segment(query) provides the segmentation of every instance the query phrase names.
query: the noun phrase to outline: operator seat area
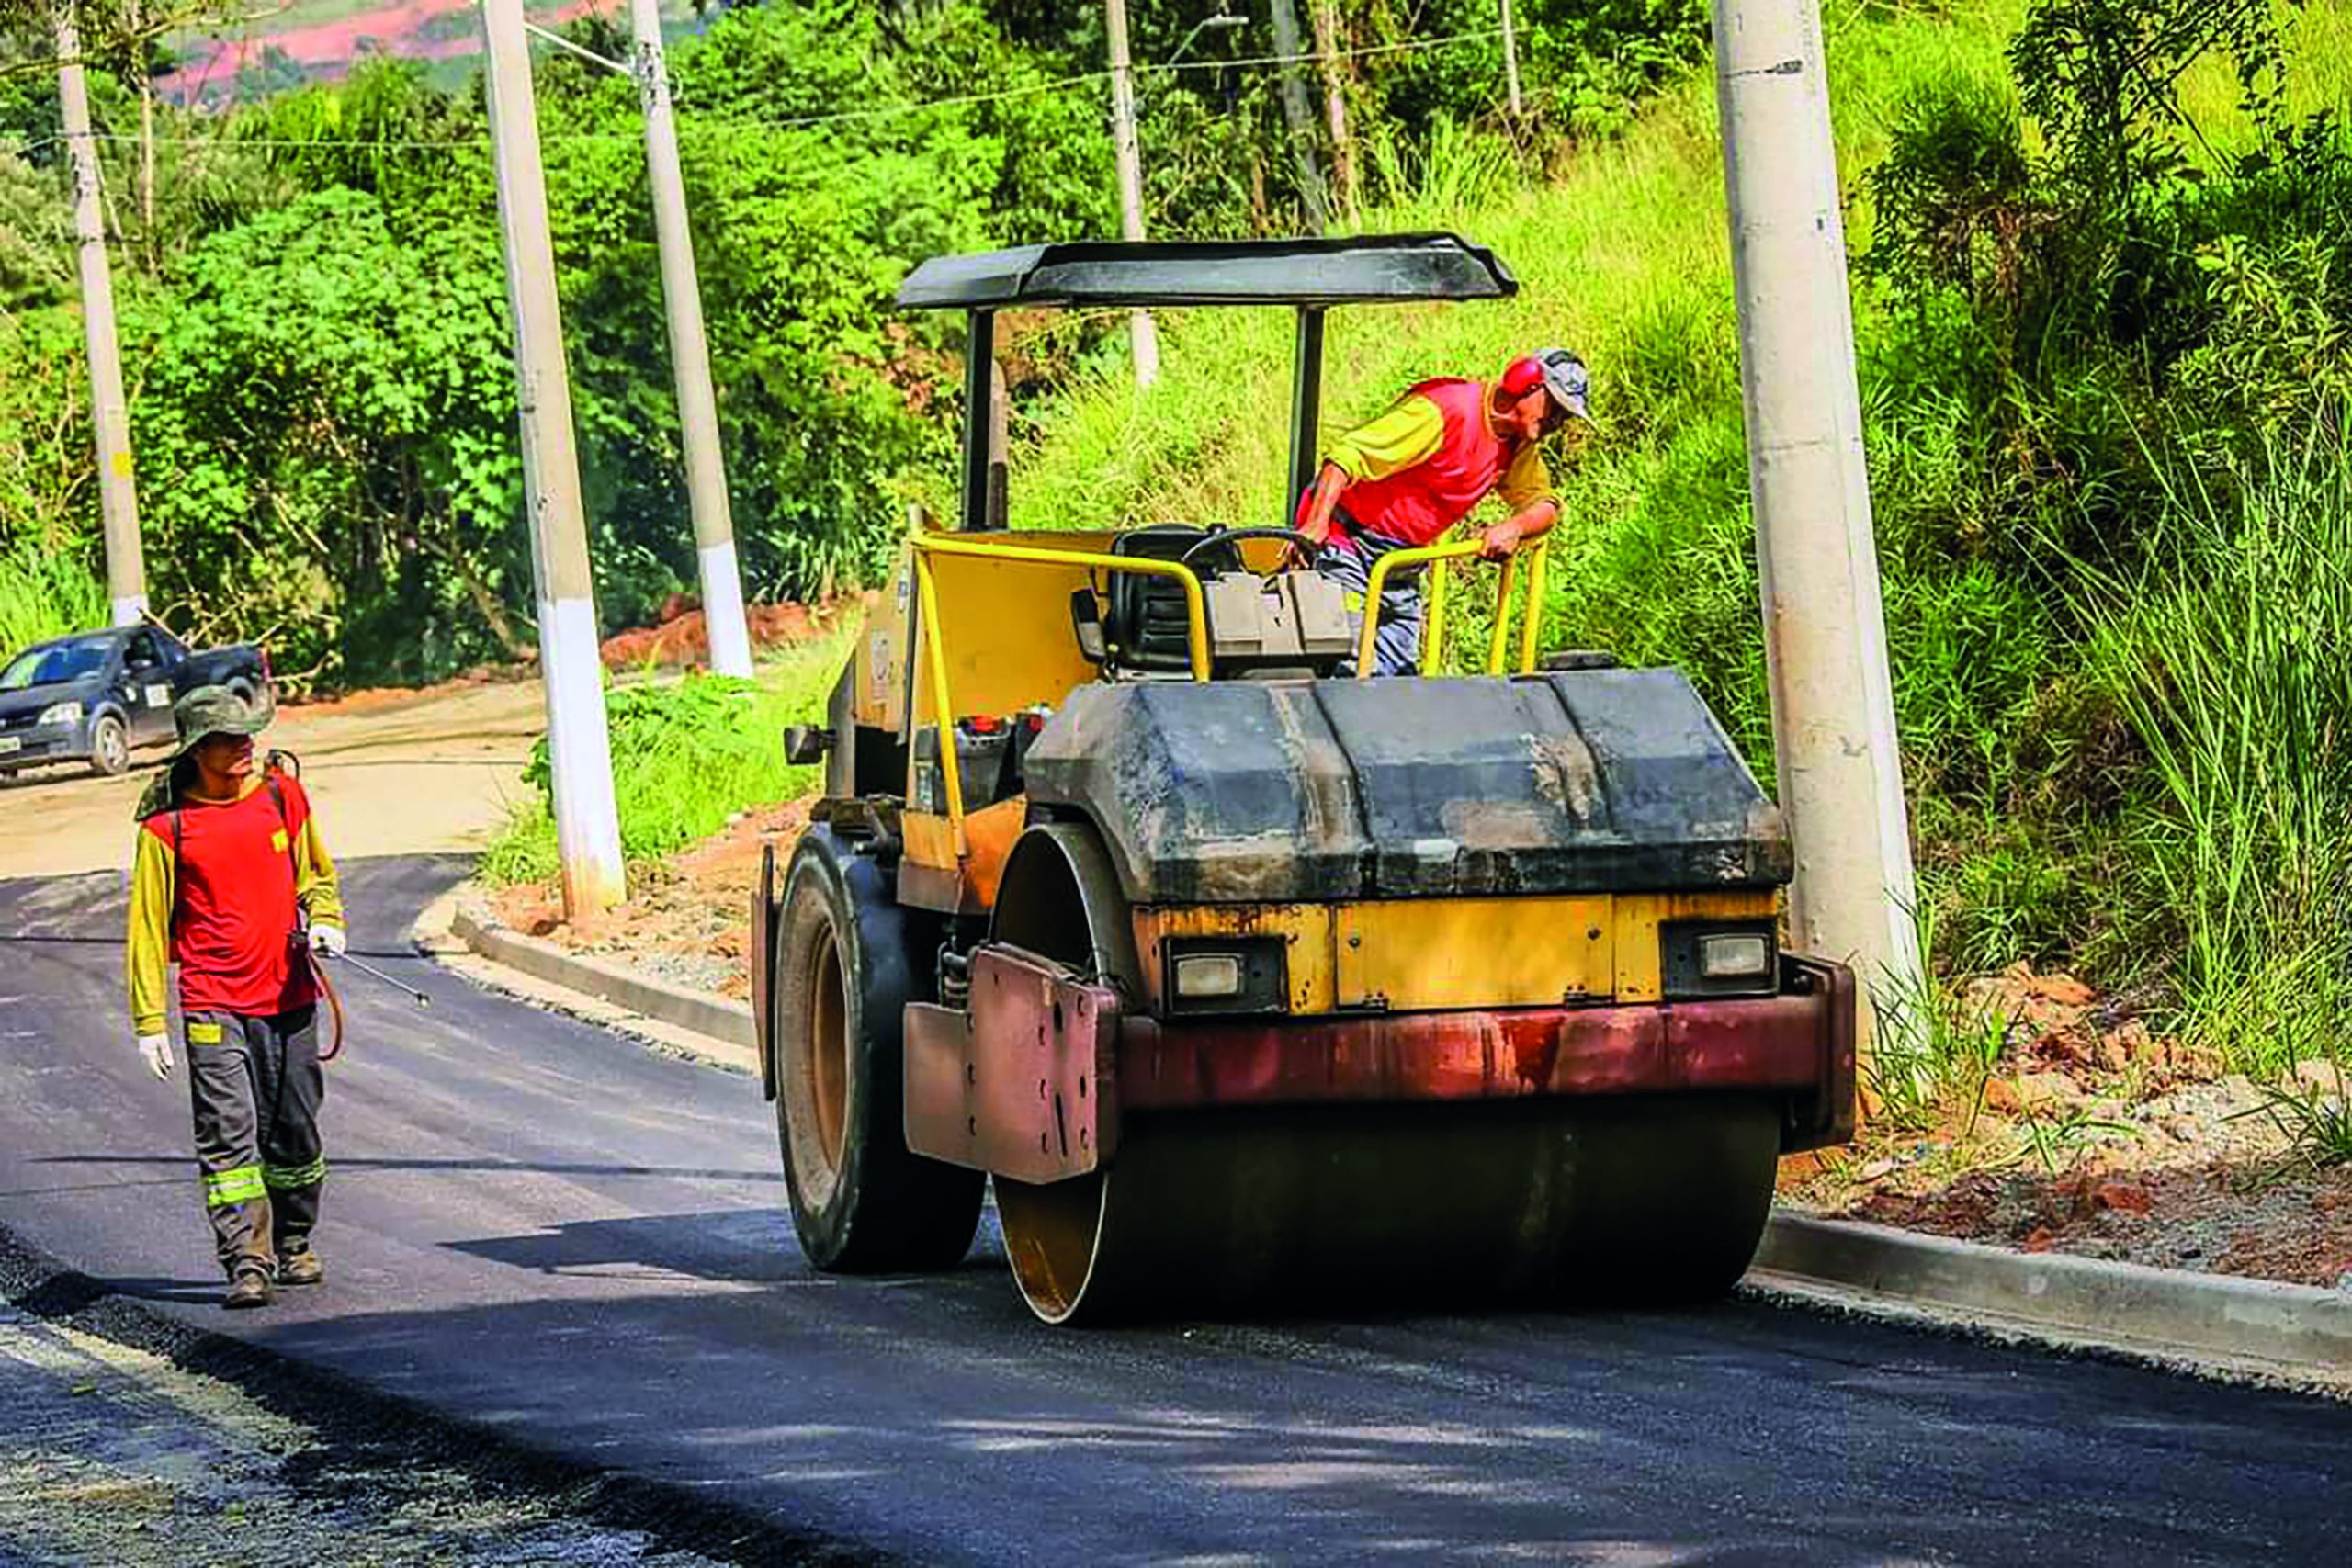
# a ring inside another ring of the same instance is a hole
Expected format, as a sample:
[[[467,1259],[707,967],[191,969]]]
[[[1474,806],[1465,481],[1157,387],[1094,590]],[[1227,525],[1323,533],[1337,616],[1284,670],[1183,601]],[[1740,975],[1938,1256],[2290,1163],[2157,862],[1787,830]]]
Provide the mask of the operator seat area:
[[[1313,571],[1285,570],[1264,576],[1249,569],[1239,547],[1244,539],[1280,539],[1285,530],[1203,528],[1183,525],[1153,525],[1121,533],[1109,547],[1113,555],[1186,564],[1202,581],[1212,679],[1329,677],[1352,651],[1354,642],[1339,584]],[[1116,571],[1072,594],[1072,614],[1080,650],[1109,680],[1186,679],[1192,672],[1186,597],[1182,583],[1163,575]]]

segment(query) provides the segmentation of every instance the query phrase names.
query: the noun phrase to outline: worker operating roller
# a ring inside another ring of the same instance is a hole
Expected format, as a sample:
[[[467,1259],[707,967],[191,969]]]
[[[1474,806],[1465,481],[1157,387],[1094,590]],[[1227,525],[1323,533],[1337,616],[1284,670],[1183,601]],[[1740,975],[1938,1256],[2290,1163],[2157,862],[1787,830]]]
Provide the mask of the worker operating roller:
[[[1541,449],[1542,440],[1572,418],[1588,420],[1589,375],[1581,360],[1565,349],[1548,348],[1512,361],[1491,385],[1455,378],[1418,383],[1379,417],[1340,436],[1328,447],[1317,482],[1298,500],[1296,530],[1319,548],[1316,569],[1340,583],[1351,617],[1363,615],[1372,570],[1384,554],[1431,544],[1498,489],[1511,514],[1484,530],[1482,554],[1498,561],[1551,531],[1560,508]],[[1381,596],[1374,674],[1417,673],[1422,634],[1420,570],[1396,573]]]

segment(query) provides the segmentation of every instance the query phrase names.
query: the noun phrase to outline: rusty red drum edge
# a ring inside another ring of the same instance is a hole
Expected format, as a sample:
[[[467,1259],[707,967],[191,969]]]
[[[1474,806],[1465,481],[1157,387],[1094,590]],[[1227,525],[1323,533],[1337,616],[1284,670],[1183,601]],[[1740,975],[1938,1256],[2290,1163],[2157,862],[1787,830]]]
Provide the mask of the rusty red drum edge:
[[[1852,1130],[1853,992],[1849,972],[1835,964],[1813,964],[1806,990],[1775,997],[1638,1005],[1268,1019],[1182,1026],[1128,1016],[1119,1022],[1117,1106],[1126,1112],[1226,1106],[1484,1100],[1709,1091],[1774,1091],[1789,1097],[1792,1115],[1783,1143],[1792,1150],[1841,1140]]]
[[[1729,1092],[1769,1093],[1783,1106],[1782,1153],[1845,1141],[1853,1129],[1855,986],[1843,965],[1792,959],[1785,990],[1776,997],[1633,1005],[1254,1019],[1181,1025],[1121,1013],[1114,987],[1078,979],[1065,965],[993,944],[975,953],[971,1013],[920,1005],[907,1009],[906,1139],[913,1152],[1035,1183],[1080,1177],[1111,1162],[1123,1114],[1205,1109]]]

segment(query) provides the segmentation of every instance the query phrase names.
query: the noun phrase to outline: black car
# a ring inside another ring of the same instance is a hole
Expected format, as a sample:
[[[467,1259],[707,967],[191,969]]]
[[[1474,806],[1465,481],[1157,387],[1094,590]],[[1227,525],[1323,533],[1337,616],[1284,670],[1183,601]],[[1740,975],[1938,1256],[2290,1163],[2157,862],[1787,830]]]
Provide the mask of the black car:
[[[135,748],[168,742],[174,736],[173,704],[179,695],[200,685],[223,684],[252,701],[269,694],[270,675],[266,655],[248,645],[197,653],[159,627],[141,626],[80,634],[28,648],[0,670],[0,774],[53,762],[85,761],[98,773],[111,775],[126,771]]]

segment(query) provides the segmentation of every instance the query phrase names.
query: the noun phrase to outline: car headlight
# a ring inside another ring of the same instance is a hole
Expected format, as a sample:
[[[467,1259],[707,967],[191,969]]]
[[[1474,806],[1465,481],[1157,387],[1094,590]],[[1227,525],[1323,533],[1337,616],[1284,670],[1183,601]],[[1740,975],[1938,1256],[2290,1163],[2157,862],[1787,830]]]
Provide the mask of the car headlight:
[[[84,705],[79,700],[69,700],[51,705],[39,715],[35,724],[40,727],[74,724],[80,722],[84,713]]]

